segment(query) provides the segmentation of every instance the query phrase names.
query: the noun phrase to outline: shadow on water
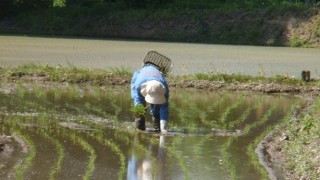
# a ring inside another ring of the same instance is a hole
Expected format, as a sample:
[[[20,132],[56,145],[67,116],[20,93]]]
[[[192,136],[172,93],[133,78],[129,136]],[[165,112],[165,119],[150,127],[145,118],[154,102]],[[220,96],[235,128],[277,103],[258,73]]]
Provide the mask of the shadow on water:
[[[166,135],[138,132],[134,129],[133,119],[130,113],[131,102],[129,88],[117,87],[109,88],[68,86],[60,87],[44,87],[17,85],[13,94],[0,93],[1,121],[0,134],[12,134],[19,137],[27,144],[29,151],[25,153],[14,154],[12,159],[5,164],[5,168],[0,168],[0,176],[9,179],[13,176],[31,179],[145,179],[213,179],[260,179],[267,178],[266,172],[260,165],[254,154],[250,149],[255,146],[257,138],[261,138],[276,124],[286,120],[293,112],[305,105],[303,100],[289,96],[252,94],[209,91],[175,89],[171,89],[169,133]],[[152,127],[149,120],[147,126]]]

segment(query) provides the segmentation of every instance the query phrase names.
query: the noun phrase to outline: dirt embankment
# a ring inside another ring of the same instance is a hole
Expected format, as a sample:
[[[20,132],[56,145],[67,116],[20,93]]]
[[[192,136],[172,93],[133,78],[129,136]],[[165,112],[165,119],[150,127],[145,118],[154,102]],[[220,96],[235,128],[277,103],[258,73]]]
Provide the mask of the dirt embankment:
[[[257,82],[249,83],[240,83],[236,82],[234,83],[227,83],[218,81],[198,80],[173,79],[169,79],[169,83],[171,87],[186,88],[192,88],[210,90],[217,90],[240,91],[248,91],[255,92],[272,94],[275,93],[285,93],[297,95],[303,95],[312,96],[312,97],[320,95],[320,87],[310,86],[303,86],[293,85],[274,83],[255,83]]]

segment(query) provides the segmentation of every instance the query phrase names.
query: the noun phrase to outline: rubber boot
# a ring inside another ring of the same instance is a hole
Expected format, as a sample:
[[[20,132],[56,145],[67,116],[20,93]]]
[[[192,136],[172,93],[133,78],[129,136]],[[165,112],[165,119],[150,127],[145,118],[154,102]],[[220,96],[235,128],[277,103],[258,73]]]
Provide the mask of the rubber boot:
[[[166,120],[161,120],[160,123],[161,129],[161,133],[167,133],[167,128],[166,130],[167,122]]]
[[[145,131],[146,127],[145,129],[145,118],[143,117],[141,118],[135,118],[136,128],[140,130]]]
[[[160,119],[158,119],[154,117],[152,117],[152,119],[155,131],[161,132],[160,131]]]

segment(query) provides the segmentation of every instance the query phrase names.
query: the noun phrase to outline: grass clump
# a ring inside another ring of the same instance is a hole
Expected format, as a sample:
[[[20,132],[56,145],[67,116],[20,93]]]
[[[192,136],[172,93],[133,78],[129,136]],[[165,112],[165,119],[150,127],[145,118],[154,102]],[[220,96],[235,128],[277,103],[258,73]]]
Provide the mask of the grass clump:
[[[295,121],[291,121],[287,129],[288,129],[286,133],[289,137],[289,141],[285,141],[284,149],[287,159],[286,165],[286,169],[287,169],[294,173],[296,179],[302,179],[306,177],[309,179],[317,179],[320,175],[320,166],[319,168],[320,161],[318,152],[320,151],[319,140],[320,134],[319,130],[320,126],[319,116],[320,118],[320,98],[318,97],[312,109],[304,116],[300,117]]]
[[[100,85],[104,85],[110,83],[107,81],[111,78],[122,76],[120,77],[129,78],[132,74],[127,69],[123,68],[112,68],[109,70],[97,69],[81,68],[71,65],[68,67],[63,67],[59,65],[55,67],[47,65],[27,64],[28,65],[23,65],[16,67],[7,67],[0,69],[0,73],[4,79],[9,80],[16,80],[21,78],[25,78],[25,80],[31,80],[36,77],[40,80],[47,81],[59,82],[78,83],[86,83]]]
[[[199,80],[220,81],[228,83],[233,83],[237,82],[240,83],[249,83],[253,82],[266,83],[272,83],[272,82],[276,83],[293,84],[297,85],[297,84],[301,85],[306,83],[301,79],[299,79],[285,75],[278,75],[270,77],[262,76],[254,76],[238,74],[209,74],[201,73],[197,73],[193,76],[198,80]]]
[[[62,83],[63,82],[67,82],[73,84],[80,84],[85,83],[93,85],[123,85],[129,82],[133,73],[124,67],[109,68],[108,70],[102,69],[96,69],[82,68],[71,65],[67,67],[63,67],[59,65],[55,67],[47,65],[27,64],[16,67],[6,67],[0,68],[0,80],[13,81],[13,80],[32,81],[49,81]],[[227,83],[276,83],[294,85],[299,85],[318,86],[320,83],[318,80],[312,79],[308,82],[303,81],[301,78],[297,78],[286,75],[277,75],[269,77],[263,75],[255,76],[240,74],[229,74],[207,73],[198,73],[191,75],[177,76],[171,75],[167,77],[178,80],[183,79],[217,81]]]

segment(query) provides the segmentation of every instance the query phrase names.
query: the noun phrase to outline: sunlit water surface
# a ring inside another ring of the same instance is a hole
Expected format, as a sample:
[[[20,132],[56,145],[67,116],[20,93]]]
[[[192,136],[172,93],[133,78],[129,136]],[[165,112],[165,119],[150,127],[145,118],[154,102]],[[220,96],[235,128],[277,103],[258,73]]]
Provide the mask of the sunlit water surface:
[[[0,36],[0,66],[15,66],[28,63],[34,63],[65,66],[74,65],[79,67],[98,68],[105,68],[124,67],[132,71],[141,66],[142,60],[147,52],[151,50],[157,51],[171,58],[175,65],[173,70],[173,74],[192,74],[201,72],[208,73],[238,73],[250,75],[257,75],[270,76],[279,74],[300,77],[302,70],[311,70],[311,77],[319,78],[320,74],[319,70],[320,64],[320,49],[274,47],[242,46],[226,45],[192,44],[190,43],[166,43],[156,42],[107,40],[67,38],[54,38],[11,36]]]

